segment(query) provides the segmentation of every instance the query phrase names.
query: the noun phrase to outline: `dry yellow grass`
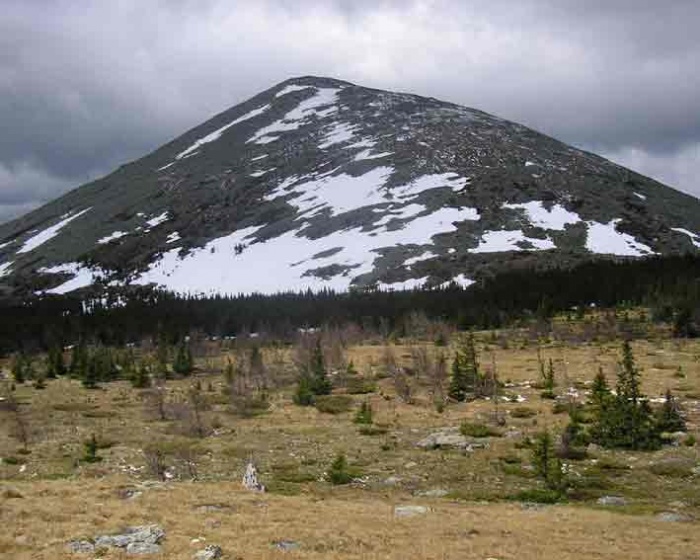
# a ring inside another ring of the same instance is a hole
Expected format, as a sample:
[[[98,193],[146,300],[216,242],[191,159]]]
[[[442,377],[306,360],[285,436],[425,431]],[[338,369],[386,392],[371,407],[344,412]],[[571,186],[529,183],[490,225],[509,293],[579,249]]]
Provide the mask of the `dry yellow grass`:
[[[449,503],[444,501],[411,500],[432,508],[428,514],[399,520],[393,516],[393,501],[365,495],[320,498],[255,495],[241,491],[236,483],[178,483],[159,490],[153,489],[127,502],[119,498],[113,489],[128,482],[115,477],[96,481],[60,481],[17,484],[25,498],[4,501],[0,515],[4,529],[0,542],[0,550],[6,559],[57,559],[74,557],[66,552],[65,543],[72,538],[118,531],[121,527],[143,523],[160,523],[167,532],[162,558],[188,559],[207,542],[221,544],[228,558],[262,559],[288,557],[347,559],[411,558],[430,559],[461,558],[537,559],[541,558],[574,559],[623,558],[696,560],[700,543],[695,524],[663,523],[655,519],[565,506],[551,506],[529,511],[514,504]],[[275,550],[272,542],[292,539],[301,545],[298,551],[287,553]],[[196,507],[214,503],[228,505],[230,509],[217,512],[200,512]],[[107,551],[100,558],[121,558],[123,553]],[[207,539],[195,545],[192,539]]]
[[[16,458],[16,464],[0,463],[0,483],[15,486],[25,497],[0,502],[0,555],[4,558],[65,558],[68,539],[108,532],[127,525],[161,523],[168,533],[164,558],[190,558],[196,548],[190,541],[201,536],[224,547],[228,558],[276,558],[284,554],[270,545],[273,540],[290,539],[301,543],[300,551],[285,553],[291,557],[326,558],[700,558],[697,523],[663,523],[653,514],[676,509],[700,519],[699,476],[656,475],[648,466],[669,459],[700,465],[699,447],[668,447],[655,453],[598,451],[591,459],[572,464],[573,475],[592,480],[578,505],[526,510],[506,498],[536,485],[526,468],[530,456],[515,443],[545,427],[560,429],[567,421],[566,414],[553,415],[551,401],[540,399],[538,390],[519,385],[538,378],[537,347],[518,343],[502,349],[490,333],[478,333],[481,363],[490,364],[492,352],[500,379],[515,385],[505,392],[526,397],[524,404],[504,402],[498,406],[508,414],[504,431],[520,432],[521,438],[489,438],[489,447],[466,455],[456,451],[423,451],[414,444],[433,430],[469,420],[488,423],[494,404],[484,401],[451,405],[441,414],[433,409],[424,380],[416,380],[416,404],[408,405],[395,398],[391,379],[380,380],[377,394],[353,396],[357,405],[368,397],[375,411],[375,421],[387,428],[385,435],[363,436],[352,422],[353,411],[335,416],[292,405],[288,388],[273,393],[270,412],[245,420],[230,414],[221,392],[223,380],[217,373],[198,377],[212,405],[206,420],[218,426],[216,435],[199,440],[179,434],[179,422],[149,420],[139,392],[125,382],[112,383],[97,391],[84,390],[78,382],[65,379],[49,382],[47,390],[37,391],[27,385],[16,390],[32,433],[31,454],[22,456],[10,432],[10,417],[2,413],[0,456]],[[677,341],[661,337],[632,344],[643,377],[643,391],[657,398],[669,387],[683,400],[691,433],[700,436],[700,341]],[[138,487],[149,475],[134,469],[144,466],[143,447],[158,442],[193,447],[198,459],[199,482],[174,481],[130,501],[119,498],[119,489]],[[612,383],[619,354],[619,343],[567,345],[550,343],[541,349],[544,359],[554,359],[559,391],[589,383],[601,364]],[[362,471],[365,483],[347,487],[333,487],[320,479],[338,452],[346,453],[351,464]],[[247,459],[253,457],[272,493],[257,496],[241,491],[238,483]],[[384,347],[363,345],[351,348],[348,354],[362,374],[378,373]],[[111,446],[100,451],[105,461],[95,465],[81,464],[82,444],[92,433]],[[430,514],[410,519],[393,519],[393,505],[407,503],[430,505]],[[604,494],[625,495],[631,504],[612,513],[595,506],[595,497]],[[168,400],[183,400],[191,379],[168,382]],[[416,493],[437,488],[449,490],[447,498],[433,499],[417,498]],[[214,502],[232,506],[228,511],[201,513],[195,507]],[[523,405],[536,411],[533,418],[515,418],[508,413]],[[411,347],[399,344],[393,348],[398,360],[408,363]],[[208,365],[224,364],[224,356],[209,358]],[[119,558],[113,550],[100,557]],[[601,472],[599,462],[614,466]]]

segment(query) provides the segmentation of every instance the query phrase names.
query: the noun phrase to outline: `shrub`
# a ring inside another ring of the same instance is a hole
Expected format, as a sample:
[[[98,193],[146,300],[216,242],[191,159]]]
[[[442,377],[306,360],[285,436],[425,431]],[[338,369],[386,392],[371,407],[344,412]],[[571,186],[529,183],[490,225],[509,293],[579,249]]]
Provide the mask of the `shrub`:
[[[335,485],[342,485],[350,483],[355,477],[347,462],[347,460],[344,454],[340,453],[336,457],[329,470],[329,481]]]
[[[94,463],[102,461],[102,457],[97,455],[98,444],[96,438],[93,433],[91,437],[88,441],[84,442],[84,455],[82,460],[87,463]]]
[[[501,433],[484,424],[464,422],[460,426],[460,433],[465,436],[478,438],[493,437],[500,437]]]
[[[389,429],[385,426],[369,425],[361,425],[358,432],[362,435],[371,436],[383,435],[387,433]]]
[[[354,419],[354,423],[359,424],[371,425],[373,422],[373,413],[371,405],[368,401],[364,401],[360,406],[356,414]]]
[[[339,414],[347,412],[352,409],[353,399],[346,395],[324,395],[315,397],[315,406],[319,412],[331,414]]]
[[[528,407],[524,407],[520,406],[522,407],[517,407],[510,411],[513,418],[530,418],[536,415],[538,411]]]
[[[365,379],[358,377],[352,377],[347,380],[346,386],[346,390],[348,394],[367,394],[376,392],[377,386],[375,382],[370,380]]]
[[[527,502],[546,504],[554,504],[563,501],[563,495],[558,491],[550,489],[528,489],[518,493],[515,497],[518,501]]]

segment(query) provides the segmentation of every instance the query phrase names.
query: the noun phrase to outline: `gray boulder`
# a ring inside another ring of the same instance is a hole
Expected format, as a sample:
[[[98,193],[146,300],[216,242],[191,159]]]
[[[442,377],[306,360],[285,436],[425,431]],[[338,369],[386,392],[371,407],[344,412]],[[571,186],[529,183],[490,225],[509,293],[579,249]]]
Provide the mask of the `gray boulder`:
[[[394,507],[394,516],[398,518],[412,517],[429,513],[429,508],[425,506],[417,505],[400,505]]]
[[[193,557],[194,560],[216,560],[221,558],[223,553],[221,547],[217,545],[207,545],[204,549],[197,552],[195,554]]]
[[[602,496],[597,500],[597,504],[601,505],[612,506],[624,506],[628,504],[628,501],[624,497],[618,496]]]
[[[659,521],[668,522],[690,522],[695,521],[693,517],[687,514],[676,512],[660,512],[656,517]]]
[[[446,428],[429,435],[417,442],[416,446],[423,449],[435,449],[448,448],[459,449],[465,451],[471,451],[476,448],[486,447],[485,443],[475,441],[466,437],[459,432],[459,428]]]
[[[161,548],[159,544],[165,536],[164,530],[159,525],[148,525],[127,528],[125,532],[113,535],[105,535],[97,536],[94,541],[95,548],[101,548],[112,547],[125,549],[128,554],[150,554],[160,552]]]
[[[75,540],[69,542],[67,546],[70,553],[89,554],[95,552],[95,545],[89,541],[85,540]]]

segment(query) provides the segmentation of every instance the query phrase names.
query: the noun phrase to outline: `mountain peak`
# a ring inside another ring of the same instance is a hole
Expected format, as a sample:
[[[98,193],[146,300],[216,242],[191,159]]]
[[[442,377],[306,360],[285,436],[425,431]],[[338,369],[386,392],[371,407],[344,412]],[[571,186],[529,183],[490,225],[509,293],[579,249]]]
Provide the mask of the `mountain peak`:
[[[99,285],[151,284],[184,293],[240,293],[331,288],[341,290],[374,286],[391,288],[434,287],[454,283],[464,286],[485,275],[514,266],[556,266],[604,256],[616,258],[697,251],[700,246],[700,201],[515,123],[482,112],[433,99],[360,87],[334,78],[303,76],[289,79],[216,116],[137,161],[76,190],[14,222],[0,227],[0,283],[15,293],[63,293]]]

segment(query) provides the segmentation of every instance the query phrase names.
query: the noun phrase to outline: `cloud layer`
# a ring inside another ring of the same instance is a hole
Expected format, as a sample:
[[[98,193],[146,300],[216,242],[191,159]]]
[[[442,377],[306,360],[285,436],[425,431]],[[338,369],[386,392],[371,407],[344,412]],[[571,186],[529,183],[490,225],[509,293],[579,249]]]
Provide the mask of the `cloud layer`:
[[[414,92],[478,108],[527,125],[575,145],[597,152],[700,197],[700,75],[697,71],[700,43],[694,24],[700,20],[700,3],[681,0],[666,5],[644,0],[592,1],[556,0],[524,0],[517,2],[470,0],[371,2],[365,0],[341,2],[274,0],[253,2],[224,0],[139,2],[132,0],[106,2],[5,0],[0,21],[0,118],[0,221],[25,211],[154,148],[211,116],[288,77],[299,75],[327,75],[373,87]]]

